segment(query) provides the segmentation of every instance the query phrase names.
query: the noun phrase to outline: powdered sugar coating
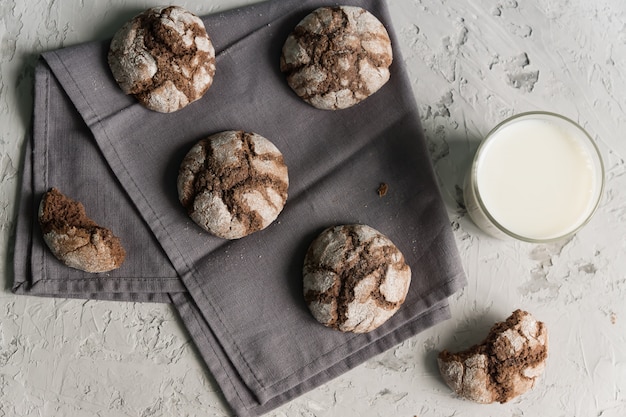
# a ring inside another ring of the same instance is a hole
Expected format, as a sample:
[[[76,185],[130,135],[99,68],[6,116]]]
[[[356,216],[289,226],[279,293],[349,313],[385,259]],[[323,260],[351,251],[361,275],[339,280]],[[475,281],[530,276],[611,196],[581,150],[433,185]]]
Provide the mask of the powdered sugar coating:
[[[111,230],[100,226],[88,217],[82,204],[69,198],[53,187],[43,197],[39,205],[38,218],[43,234],[43,239],[55,257],[69,267],[92,273],[107,272],[119,268],[125,260],[126,253],[119,238],[114,235]]]
[[[300,22],[286,40],[282,52],[280,65],[282,70],[287,76],[288,83],[298,96],[317,108],[333,110],[347,108],[356,104],[378,91],[389,80],[390,74],[389,68],[393,58],[390,38],[383,24],[374,16],[363,8],[351,6],[322,7],[315,10]]]
[[[287,199],[288,179],[288,172],[281,153],[276,146],[267,139],[257,134],[238,131],[226,131],[211,136],[199,142],[191,148],[181,164],[177,184],[179,198],[193,220],[205,230],[219,237],[230,239],[237,239],[265,228],[274,221],[282,210]]]
[[[215,52],[202,20],[188,11],[177,6],[151,8],[140,14],[124,25],[113,37],[108,54],[108,62],[114,77],[124,93],[133,95],[145,106],[155,111],[167,113],[176,111],[201,98],[212,84],[215,71]]]
[[[439,368],[445,382],[461,397],[480,403],[506,402],[533,388],[537,379],[544,372],[547,355],[547,330],[543,323],[536,320],[530,313],[517,309],[506,321],[494,325],[485,341],[462,352],[454,353],[446,351],[441,352],[438,359]]]
[[[374,229],[366,225],[345,225],[328,228],[324,231],[311,243],[306,256],[303,269],[303,287],[305,300],[313,316],[321,323],[327,326],[344,332],[365,333],[378,328],[398,311],[405,299],[409,289],[411,278],[411,271],[399,249],[386,237]]]

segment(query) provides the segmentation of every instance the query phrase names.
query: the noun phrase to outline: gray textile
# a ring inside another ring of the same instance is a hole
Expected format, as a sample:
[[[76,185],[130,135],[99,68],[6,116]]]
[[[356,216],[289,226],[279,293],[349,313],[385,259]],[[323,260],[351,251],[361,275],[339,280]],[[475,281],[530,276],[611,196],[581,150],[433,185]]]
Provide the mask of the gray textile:
[[[318,6],[335,3],[325,0],[277,0],[203,18],[217,51],[217,70],[214,84],[203,99],[174,114],[162,114],[147,110],[119,90],[106,64],[107,42],[88,43],[44,54],[35,76],[35,100],[33,134],[26,159],[15,251],[14,292],[46,296],[172,302],[234,412],[240,416],[257,416],[327,381],[450,316],[446,299],[466,283],[445,210],[436,184],[414,100],[399,50],[395,47],[391,81],[371,98],[349,109],[334,112],[315,109],[299,99],[287,85],[278,68],[280,50],[287,35],[300,19]],[[235,129],[257,132],[274,142],[284,155],[290,175],[289,200],[279,219],[266,229],[239,240],[227,241],[208,235],[191,221],[177,200],[176,177],[181,159],[196,141],[214,132]],[[401,310],[380,328],[366,335],[344,334],[317,324],[308,311],[302,298],[301,267],[309,242],[326,227],[344,223],[367,223],[392,239],[404,254],[413,271],[409,295]],[[122,268],[106,274],[91,275],[63,267],[45,248],[35,219],[38,201],[46,190],[53,186],[84,203],[90,216],[119,235],[129,254]],[[342,4],[359,4],[384,22],[397,46],[384,0],[346,1]],[[376,190],[381,182],[388,184],[388,193],[380,198]]]

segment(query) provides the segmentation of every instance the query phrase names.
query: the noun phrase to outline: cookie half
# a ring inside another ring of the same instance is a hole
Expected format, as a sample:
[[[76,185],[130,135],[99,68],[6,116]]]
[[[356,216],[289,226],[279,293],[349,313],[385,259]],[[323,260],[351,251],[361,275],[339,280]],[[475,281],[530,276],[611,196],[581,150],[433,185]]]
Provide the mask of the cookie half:
[[[179,199],[192,219],[205,230],[219,237],[227,239],[238,239],[265,228],[273,222],[282,210],[286,202],[289,182],[288,171],[282,154],[272,142],[258,134],[239,131],[225,131],[211,136],[198,142],[187,154],[180,167],[177,184]]]
[[[66,265],[70,267],[92,273],[107,272],[120,267],[124,261],[126,253],[119,238],[114,235],[111,230],[100,226],[86,215],[84,206],[79,202],[75,201],[64,195],[57,188],[53,188],[43,196],[40,204],[38,218],[43,234],[44,240],[54,256]]]
[[[124,25],[112,38],[108,55],[108,62],[113,75],[123,92],[134,96],[146,107],[157,112],[168,113],[176,111],[201,98],[212,84],[215,71],[215,53],[213,45],[201,19],[183,8],[176,6],[151,8],[136,16]]]
[[[399,249],[386,236],[366,225],[355,224],[337,226],[326,229],[311,243],[305,258],[303,270],[304,298],[313,316],[324,325],[344,332],[365,333],[376,329],[398,311],[405,299],[409,289],[411,278],[411,271]]]
[[[286,74],[288,84],[302,99],[317,108],[331,110],[344,109],[355,105],[378,91],[390,78],[389,68],[393,59],[393,55],[390,38],[383,24],[373,15],[363,8],[351,6],[319,7],[303,19],[288,37],[283,47],[280,62],[281,71]]]
[[[506,321],[495,324],[484,341],[464,351],[455,353],[444,350],[438,355],[438,366],[445,382],[461,397],[479,403],[507,402],[533,388],[536,381],[545,369],[548,350],[547,327],[526,311],[516,310]]]

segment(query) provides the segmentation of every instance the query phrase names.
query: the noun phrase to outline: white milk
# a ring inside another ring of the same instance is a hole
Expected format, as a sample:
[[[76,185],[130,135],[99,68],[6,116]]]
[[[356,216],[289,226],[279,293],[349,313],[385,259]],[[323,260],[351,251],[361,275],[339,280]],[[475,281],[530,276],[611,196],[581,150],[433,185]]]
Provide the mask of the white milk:
[[[497,237],[513,236],[530,241],[543,241],[556,239],[573,233],[586,223],[596,209],[603,187],[603,172],[602,163],[596,147],[586,133],[574,123],[559,116],[543,113],[532,113],[515,117],[499,126],[488,136],[479,149],[466,185],[466,203],[470,217],[487,232]]]

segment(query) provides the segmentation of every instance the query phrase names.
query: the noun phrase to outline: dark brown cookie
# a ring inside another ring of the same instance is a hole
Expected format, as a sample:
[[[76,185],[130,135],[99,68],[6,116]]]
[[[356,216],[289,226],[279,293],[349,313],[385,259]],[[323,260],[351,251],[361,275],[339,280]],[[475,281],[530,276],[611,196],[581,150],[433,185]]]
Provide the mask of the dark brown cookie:
[[[199,142],[188,152],[181,165],[177,183],[179,198],[193,220],[204,229],[217,236],[228,239],[236,239],[265,228],[274,221],[282,210],[287,198],[288,184],[288,171],[282,155],[273,143],[258,134],[239,131],[226,131],[211,136]]]
[[[459,396],[479,403],[506,402],[531,389],[544,370],[547,357],[548,347],[547,329],[543,323],[536,320],[530,313],[517,309],[505,322],[496,323],[491,329],[485,341],[462,352],[454,353],[444,350],[439,354],[438,363],[440,371],[445,381]]]
[[[54,187],[43,196],[40,204],[38,218],[43,234],[44,240],[56,258],[70,267],[93,273],[109,271],[120,267],[125,258],[125,251],[121,244],[120,239],[109,230],[98,225],[86,215],[84,205],[65,196]]]
[[[288,37],[283,47],[280,62],[281,71],[286,74],[288,83],[298,96],[316,108],[333,110],[346,108],[356,104],[373,94],[387,82],[390,76],[389,68],[393,58],[390,38],[383,24],[374,16],[363,8],[351,6],[319,7],[302,20]]]
[[[152,110],[165,113],[173,112],[202,97],[212,84],[215,71],[215,51],[202,20],[190,12],[177,6],[151,8],[138,15],[124,25],[114,36],[111,42],[108,58],[109,65],[114,76],[124,93],[134,95],[140,103]]]
[[[304,298],[313,316],[321,323],[329,327],[345,332],[364,333],[374,330],[396,313],[404,301],[410,285],[411,271],[399,249],[386,237],[371,227],[364,225],[343,225],[329,228],[322,232],[311,244],[306,255],[303,270]]]

